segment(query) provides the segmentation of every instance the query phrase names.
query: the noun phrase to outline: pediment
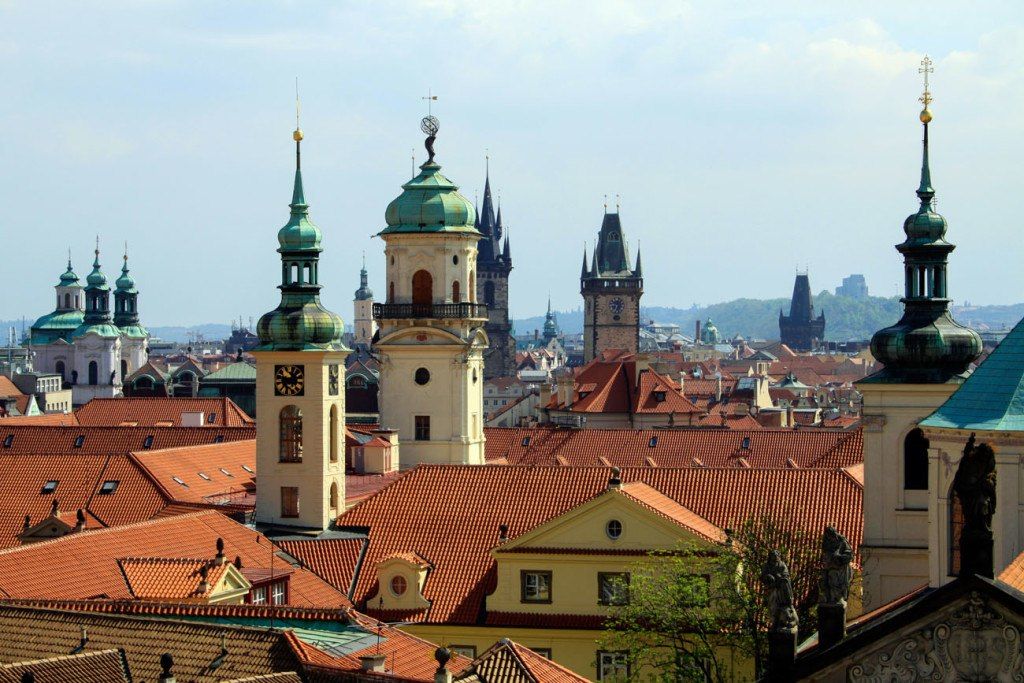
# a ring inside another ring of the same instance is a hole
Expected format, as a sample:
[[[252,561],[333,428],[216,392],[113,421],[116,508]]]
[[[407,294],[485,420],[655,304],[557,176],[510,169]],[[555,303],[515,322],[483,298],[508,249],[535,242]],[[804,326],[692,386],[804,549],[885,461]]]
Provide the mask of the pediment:
[[[463,347],[467,341],[442,328],[423,326],[412,326],[414,327],[401,328],[382,337],[376,342],[377,346],[392,344],[413,345],[449,345],[456,344]]]

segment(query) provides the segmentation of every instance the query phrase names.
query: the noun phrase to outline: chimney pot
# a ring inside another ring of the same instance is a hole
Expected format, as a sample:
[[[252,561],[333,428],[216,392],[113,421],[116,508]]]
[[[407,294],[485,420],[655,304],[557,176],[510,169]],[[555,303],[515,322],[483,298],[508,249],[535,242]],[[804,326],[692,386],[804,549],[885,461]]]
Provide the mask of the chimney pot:
[[[218,566],[222,566],[227,562],[226,557],[224,553],[224,543],[223,538],[218,537],[216,541],[216,546],[217,552],[215,557],[215,561]]]
[[[608,482],[608,489],[621,489],[622,484],[620,476],[621,471],[619,467],[613,467],[611,471],[612,473],[610,478]]]
[[[504,543],[508,538],[508,525],[503,523],[499,525],[499,542]]]
[[[361,671],[383,673],[385,669],[386,656],[382,654],[373,654],[375,655],[360,656],[361,667]]]

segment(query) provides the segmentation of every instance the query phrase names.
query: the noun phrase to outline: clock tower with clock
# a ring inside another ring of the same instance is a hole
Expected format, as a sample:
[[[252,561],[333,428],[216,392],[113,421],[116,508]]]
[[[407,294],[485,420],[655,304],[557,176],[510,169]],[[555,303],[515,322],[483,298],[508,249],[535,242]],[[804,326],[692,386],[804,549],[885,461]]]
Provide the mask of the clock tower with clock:
[[[584,252],[581,276],[581,293],[584,299],[584,359],[587,363],[605,351],[615,349],[636,353],[639,348],[640,299],[643,293],[643,281],[640,255],[638,250],[635,268],[630,269],[628,247],[621,225],[619,213],[605,213],[592,260],[590,265]]]
[[[340,317],[324,308],[319,299],[319,259],[322,237],[320,229],[311,221],[304,195],[300,166],[300,142],[304,134],[297,128],[293,135],[296,145],[296,170],[289,222],[278,232],[279,250],[282,261],[280,306],[262,316],[257,327],[260,344],[254,351],[257,370],[257,464],[259,476],[256,509],[257,524],[325,530],[344,509],[345,491],[344,423],[345,409],[343,379],[347,349],[340,339],[345,328]]]

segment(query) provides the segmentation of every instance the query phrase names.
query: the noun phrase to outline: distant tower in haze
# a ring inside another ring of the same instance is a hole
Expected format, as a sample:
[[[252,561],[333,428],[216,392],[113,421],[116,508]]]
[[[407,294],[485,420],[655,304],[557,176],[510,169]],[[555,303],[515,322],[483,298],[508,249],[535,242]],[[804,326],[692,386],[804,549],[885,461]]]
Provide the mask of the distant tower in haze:
[[[581,293],[584,299],[584,361],[588,362],[606,350],[619,349],[636,354],[639,347],[639,321],[640,301],[643,291],[641,259],[638,251],[635,269],[630,268],[627,242],[621,226],[619,212],[608,214],[606,210],[595,248],[592,265],[588,268],[586,253],[584,253],[581,277]]]
[[[354,293],[354,343],[356,347],[369,348],[377,328],[376,323],[373,319],[372,312],[374,300],[372,291],[368,285],[368,276],[365,264],[365,255],[360,273],[360,287]]]
[[[804,272],[796,275],[789,316],[785,316],[780,309],[779,317],[780,341],[795,351],[813,351],[823,338],[825,326],[825,317],[823,312],[815,319],[808,274]]]
[[[478,244],[477,300],[484,303],[488,310],[488,320],[485,327],[489,342],[489,347],[484,356],[484,378],[488,379],[515,375],[515,343],[512,336],[508,310],[509,300],[509,278],[512,267],[509,240],[503,227],[500,205],[495,214],[487,169],[482,210],[477,214],[476,228],[481,234]]]

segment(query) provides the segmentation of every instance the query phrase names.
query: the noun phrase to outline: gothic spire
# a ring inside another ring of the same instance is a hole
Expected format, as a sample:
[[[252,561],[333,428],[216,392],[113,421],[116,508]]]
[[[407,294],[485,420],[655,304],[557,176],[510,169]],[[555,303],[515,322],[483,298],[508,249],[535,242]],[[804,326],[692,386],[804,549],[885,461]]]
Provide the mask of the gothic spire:
[[[589,273],[587,257],[587,253],[586,244],[584,244],[582,265],[581,274],[581,279],[588,277]]]
[[[634,273],[634,277],[642,277],[641,252],[640,253],[639,242],[638,244],[637,256],[636,263],[636,267]]]

